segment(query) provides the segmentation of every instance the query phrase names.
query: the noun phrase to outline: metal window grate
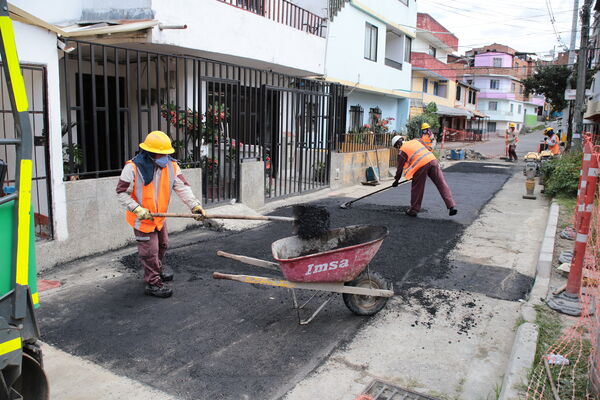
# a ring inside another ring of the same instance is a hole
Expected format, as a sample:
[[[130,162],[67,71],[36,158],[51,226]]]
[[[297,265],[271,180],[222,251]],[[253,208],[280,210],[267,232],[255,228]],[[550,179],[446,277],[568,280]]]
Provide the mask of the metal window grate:
[[[369,400],[440,400],[433,397],[415,392],[377,380],[374,380],[365,390],[363,393]]]

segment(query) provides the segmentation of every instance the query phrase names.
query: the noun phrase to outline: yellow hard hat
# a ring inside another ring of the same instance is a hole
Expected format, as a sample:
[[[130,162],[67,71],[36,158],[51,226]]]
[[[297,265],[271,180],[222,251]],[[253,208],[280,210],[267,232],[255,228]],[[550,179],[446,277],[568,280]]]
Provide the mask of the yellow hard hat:
[[[430,125],[429,124],[425,122],[426,123],[422,123],[421,128],[421,130],[428,129],[430,128]]]
[[[511,122],[510,124],[509,122],[509,127],[512,128],[516,127],[516,124]]]
[[[171,154],[175,152],[174,148],[172,147],[170,138],[162,131],[151,131],[146,137],[143,143],[139,145],[140,148],[149,152],[159,154]]]
[[[545,130],[546,133],[553,130],[553,128],[551,127],[547,127]]]

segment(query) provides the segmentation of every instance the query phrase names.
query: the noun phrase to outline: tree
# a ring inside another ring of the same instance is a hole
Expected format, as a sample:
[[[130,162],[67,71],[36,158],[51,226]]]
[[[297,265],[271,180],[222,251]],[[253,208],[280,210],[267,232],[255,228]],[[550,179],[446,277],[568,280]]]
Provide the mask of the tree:
[[[434,102],[430,102],[425,108],[424,113],[411,117],[409,121],[406,126],[407,128],[408,136],[411,140],[416,137],[420,137],[421,133],[421,123],[429,123],[431,131],[438,133],[440,126],[439,120],[439,116],[436,114],[437,110],[437,106]]]
[[[567,107],[568,103],[564,98],[568,80],[571,73],[571,69],[563,65],[541,65],[537,66],[532,76],[523,80],[525,95],[534,94],[544,95],[547,102],[551,104],[554,111],[560,111]]]

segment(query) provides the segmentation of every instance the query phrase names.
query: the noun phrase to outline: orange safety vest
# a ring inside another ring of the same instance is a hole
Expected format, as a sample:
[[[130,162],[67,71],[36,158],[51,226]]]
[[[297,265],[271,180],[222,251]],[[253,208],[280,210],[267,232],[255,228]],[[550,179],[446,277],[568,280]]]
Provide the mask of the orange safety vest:
[[[134,174],[134,185],[131,197],[143,207],[147,209],[152,213],[163,213],[167,212],[172,190],[175,180],[175,175],[177,164],[176,162],[169,162],[165,168],[162,168],[161,174],[154,178],[150,184],[146,185],[143,184],[143,179],[136,166],[130,159],[127,163],[133,164]],[[126,220],[132,227],[140,231],[147,233],[153,232],[155,229],[160,231],[164,225],[165,217],[156,217],[152,220],[139,220],[134,212],[126,210]]]
[[[411,179],[418,170],[430,162],[437,159],[432,152],[419,140],[414,139],[404,143],[399,150],[402,151],[407,155],[407,160],[405,164],[404,173],[405,179]]]
[[[554,146],[550,146],[549,149],[552,153],[553,155],[557,155],[560,154],[560,139],[557,134],[555,134],[549,139],[553,139],[557,142],[556,143]]]
[[[433,144],[433,141],[430,134],[422,134],[421,138],[421,142],[429,149],[431,149]]]

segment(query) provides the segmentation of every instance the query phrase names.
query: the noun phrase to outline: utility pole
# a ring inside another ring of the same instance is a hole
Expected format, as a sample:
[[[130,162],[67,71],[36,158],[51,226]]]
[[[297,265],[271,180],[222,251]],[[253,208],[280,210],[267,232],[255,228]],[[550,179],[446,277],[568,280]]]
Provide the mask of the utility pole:
[[[575,69],[574,65],[575,61],[576,53],[575,49],[579,14],[579,0],[574,0],[574,7],[573,12],[570,45],[567,64],[569,68]],[[567,138],[568,148],[570,148],[572,138],[573,124],[572,118],[573,110],[573,101],[569,99],[566,111],[566,120],[565,117],[565,112],[563,109],[563,116],[562,123],[563,129],[565,129],[567,133]],[[566,88],[568,90],[572,89],[571,82],[571,78],[574,74],[572,72],[568,79]]]
[[[570,46],[568,60],[568,65],[570,66],[574,64],[575,60],[575,54],[576,38],[578,22],[579,4],[579,0],[574,0],[574,5],[572,21],[572,29],[571,33]]]
[[[582,143],[581,134],[583,130],[583,119],[585,99],[586,83],[586,75],[588,54],[590,19],[592,0],[585,0],[581,13],[582,26],[580,48],[577,60],[577,77],[576,96],[574,114],[574,128],[571,145],[576,150],[582,150]]]

